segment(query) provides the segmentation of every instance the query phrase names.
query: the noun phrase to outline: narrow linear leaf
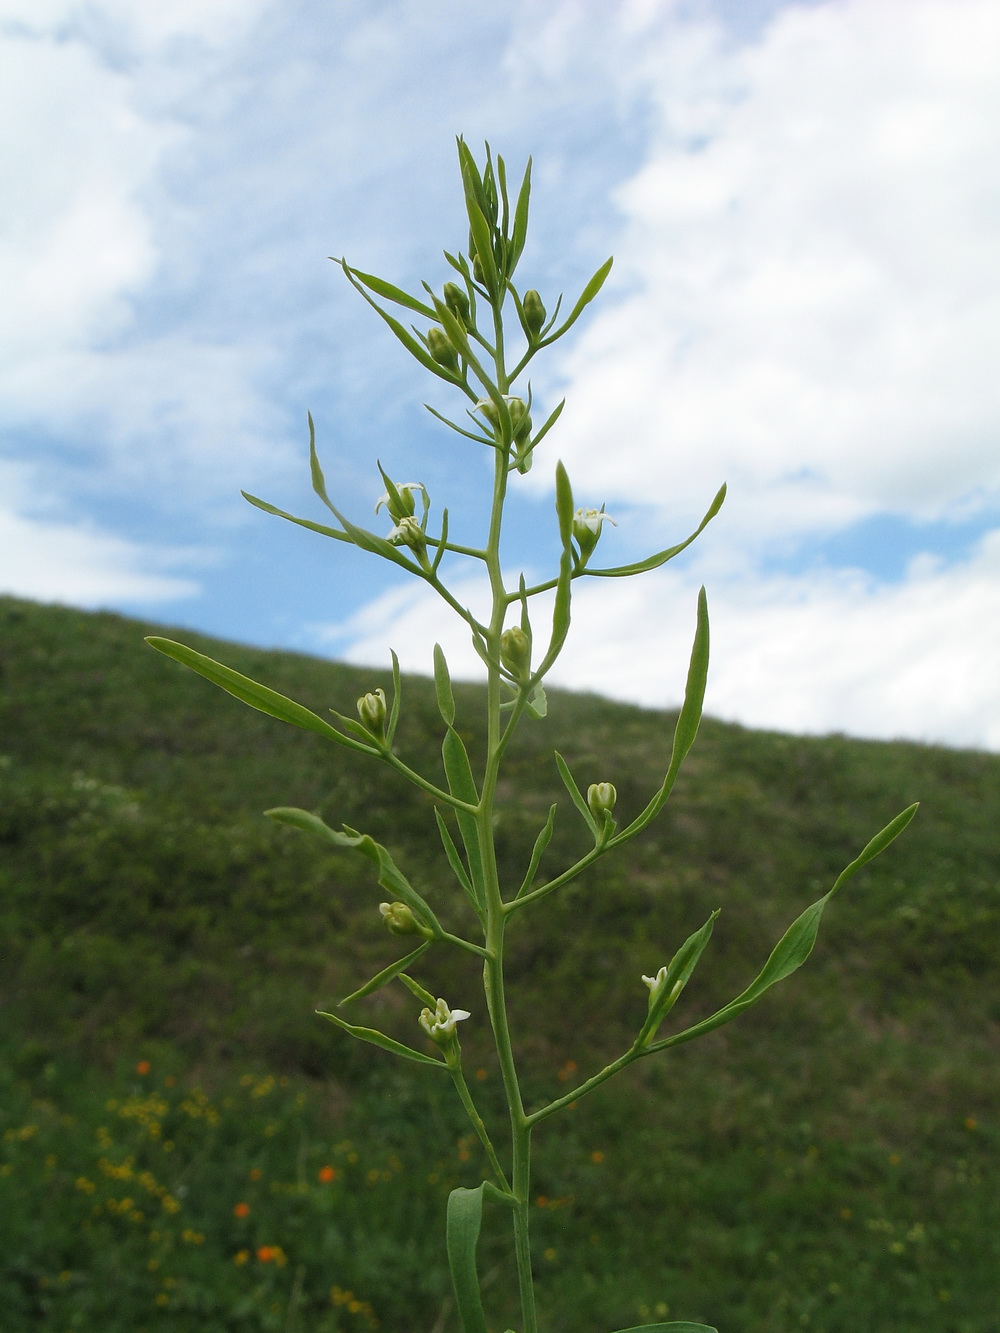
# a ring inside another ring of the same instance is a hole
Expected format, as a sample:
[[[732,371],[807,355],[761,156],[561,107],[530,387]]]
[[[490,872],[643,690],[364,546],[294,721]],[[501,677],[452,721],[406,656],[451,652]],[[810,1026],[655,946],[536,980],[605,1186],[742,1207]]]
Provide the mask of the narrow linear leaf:
[[[371,838],[345,826],[342,832],[331,828],[319,817],[301,809],[289,807],[275,807],[264,812],[268,817],[278,822],[311,834],[340,849],[357,850],[376,865],[379,884],[408,905],[420,921],[426,923],[440,935],[443,931],[430,907],[425,900],[412,886],[396,865],[386,848]]]
[[[685,941],[677,951],[668,965],[659,1000],[652,1004],[636,1042],[637,1048],[650,1040],[664,1018],[674,1006],[687,983],[711,937],[715,921],[720,913],[716,909],[705,924]]]
[[[342,259],[340,262],[349,280],[367,302],[380,316],[397,338],[416,360],[433,374],[451,384],[460,384],[462,380],[437,362],[413,335],[397,320],[374,301],[360,282],[355,279],[352,272]]]
[[[574,804],[583,817],[588,826],[596,837],[598,832],[598,827],[586,801],[580,791],[567,764],[559,752],[554,752],[556,761],[560,776]]]
[[[545,343],[553,341],[562,336],[575,323],[586,307],[598,294],[612,268],[613,262],[613,257],[609,257],[588,282],[573,308],[570,314],[557,331],[543,340]]]
[[[468,211],[474,203],[480,208],[484,216],[488,213],[488,203],[482,178],[474,157],[466,142],[460,137],[458,141],[458,151],[465,195]]]
[[[313,490],[342,526],[347,540],[364,550],[377,554],[419,576],[422,572],[418,566],[401,554],[399,550],[384,539],[350,522],[333,504],[329,497],[316,446],[314,422],[310,412],[308,418],[310,441],[310,465]]]
[[[352,1024],[337,1015],[328,1012],[317,1010],[318,1015],[326,1018],[357,1039],[373,1044],[389,1052],[419,1063],[447,1069],[445,1061],[427,1055],[403,1044],[377,1030]]]
[[[434,678],[438,709],[446,725],[450,727],[454,721],[456,712],[449,669],[442,649],[439,644],[434,644],[433,654]]]
[[[443,423],[461,435],[478,443],[490,446],[494,445],[494,440],[481,433],[477,434],[466,430],[445,416],[425,402],[424,407],[435,417]]]
[[[338,1008],[346,1005],[358,999],[363,998],[377,991],[393,980],[419,958],[431,945],[431,941],[425,941],[410,953],[383,969],[362,986],[338,1002]]]
[[[337,512],[329,499],[324,476],[318,455],[314,420],[310,411],[307,415],[309,434],[310,475],[313,490],[327,508],[336,516]]]
[[[598,569],[586,568],[585,574],[601,577],[625,577],[649,571],[664,564],[691,545],[720,510],[725,499],[728,487],[723,484],[701,522],[692,534],[682,542],[633,564],[606,569]]]
[[[481,1225],[483,1201],[483,1184],[475,1189],[457,1188],[450,1193],[447,1206],[447,1249],[456,1301],[464,1333],[487,1333],[476,1262],[476,1251]]]
[[[617,1333],[718,1333],[714,1327],[683,1321],[674,1321],[665,1323],[648,1324],[617,1331]]]
[[[789,927],[773,950],[762,970],[746,990],[719,1011],[692,1027],[648,1047],[652,1051],[683,1043],[727,1023],[757,1002],[770,988],[796,971],[808,958],[814,946],[825,906],[847,879],[884,850],[910,822],[919,807],[915,803],[903,811],[870,841],[856,859],[847,866],[826,894],[806,909]]]
[[[479,798],[467,750],[463,741],[454,727],[450,726],[442,744],[442,752],[445,770],[451,794],[471,805],[477,805]]]
[[[532,450],[537,447],[542,440],[558,419],[565,405],[566,400],[564,398],[552,412],[532,440]]]
[[[507,247],[506,243],[509,236],[509,223],[510,213],[506,174],[506,165],[502,156],[498,154],[497,159],[497,178],[499,185],[502,207],[500,219],[500,234],[503,239],[503,246],[506,257]],[[509,275],[509,271],[504,263],[504,271]]]
[[[470,304],[474,296],[474,289],[472,285],[472,276],[469,269],[468,263],[464,255],[460,255],[456,256],[445,250],[443,254],[446,260],[450,265],[454,269],[464,278],[469,289]]]
[[[390,649],[392,668],[393,697],[386,732],[387,743],[391,746],[398,724],[401,706],[401,678],[398,657],[394,650]]]
[[[413,995],[421,1001],[421,1003],[433,1009],[436,1005],[436,998],[432,995],[404,972],[400,972],[399,979]]]
[[[435,806],[435,815],[440,837],[450,866],[458,881],[469,898],[481,919],[483,918],[482,907],[477,896],[446,822],[440,811]]]
[[[360,548],[398,565],[419,576],[422,572],[417,565],[402,554],[400,550],[384,538],[354,524],[331,505],[332,510],[339,520],[353,543]]]
[[[181,644],[158,636],[148,636],[145,641],[156,650],[190,668],[251,707],[268,715],[366,753],[374,753],[373,747],[360,745],[341,733],[307,708],[196,651]]]
[[[477,804],[479,799],[467,751],[463,741],[453,727],[449,727],[442,744],[442,753],[445,771],[451,794],[470,804]],[[457,810],[456,815],[469,866],[469,873],[474,893],[474,900],[480,913],[486,910],[482,895],[483,869],[476,818],[467,811]]]
[[[470,362],[476,359],[469,342],[464,324],[445,303],[435,298],[435,319],[441,324],[453,347]]]
[[[710,635],[706,592],[703,586],[699,591],[697,610],[697,624],[686,683],[684,702],[675,727],[670,765],[672,769],[679,768],[694,742],[700,723],[707,680],[710,646]]]
[[[366,743],[372,749],[372,735],[358,720],[331,708],[330,713],[334,716],[344,729]]]
[[[377,294],[417,313],[432,320],[436,318],[433,309],[392,284],[373,275],[367,274],[356,268],[350,267],[350,272],[362,283]]]
[[[690,659],[683,704],[676,722],[669,765],[661,787],[638,817],[614,841],[625,841],[647,826],[667,801],[681,766],[695,739],[700,723],[703,707],[709,660],[709,624],[706,593],[703,586],[699,591],[696,630]]]
[[[242,496],[252,505],[271,515],[280,517],[286,520],[322,535],[351,543],[351,539],[346,532],[309,520],[297,517],[278,508],[245,491],[241,491]]]
[[[574,507],[573,494],[568,475],[560,459],[556,464],[555,475],[556,508],[561,541],[565,548],[571,542]]]
[[[856,859],[850,863],[841,873],[830,892],[830,896],[836,893],[844,882],[888,847],[906,827],[917,813],[919,802],[915,802],[905,809],[871,839]]]
[[[552,634],[547,652],[536,670],[540,677],[548,670],[559,654],[567,637],[571,621],[571,609],[573,565],[571,548],[567,546],[564,550],[560,562],[560,569],[553,606]]]
[[[508,260],[508,277],[512,276],[523,250],[527,234],[531,181],[532,159],[529,157],[515,207],[510,250]]]
[[[436,578],[437,572],[448,546],[449,522],[449,509],[445,506],[442,510],[440,536],[437,542],[437,549],[431,565],[432,576]]]
[[[515,898],[519,897],[530,889],[538,870],[543,855],[549,844],[553,835],[557,806],[554,802],[549,809],[547,820],[536,839],[524,879]]]
[[[563,295],[561,292],[557,299],[552,314],[547,322],[540,331],[539,336],[540,341],[535,348],[542,346],[548,338],[551,331],[557,322],[559,313],[563,302]]]
[[[482,267],[486,286],[492,298],[496,300],[500,292],[500,279],[492,246],[492,231],[483,212],[477,204],[471,204],[468,209],[471,229],[476,248],[476,253]]]

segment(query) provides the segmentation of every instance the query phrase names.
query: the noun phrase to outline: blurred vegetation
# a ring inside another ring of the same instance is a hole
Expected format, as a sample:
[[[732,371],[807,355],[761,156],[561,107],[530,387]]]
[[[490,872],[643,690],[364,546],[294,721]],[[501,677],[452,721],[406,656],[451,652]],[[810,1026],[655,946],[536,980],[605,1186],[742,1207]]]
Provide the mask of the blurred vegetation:
[[[4,1330],[226,1330],[455,1332],[443,1256],[443,1201],[449,1187],[482,1179],[479,1152],[439,1076],[354,1043],[314,1015],[403,951],[382,929],[369,863],[273,825],[259,814],[273,804],[297,804],[383,840],[447,925],[467,925],[424,796],[374,764],[356,768],[344,751],[249,710],[141,643],[158,625],[0,598],[0,1209],[7,1237],[0,1258]],[[633,1069],[538,1132],[537,1245],[542,1316],[552,1333],[590,1333],[665,1316],[714,1322],[722,1332],[996,1333],[999,1259],[1000,757],[928,746],[768,734],[707,720],[665,814],[644,837],[513,924],[509,955],[514,1035],[530,1101],[553,1095],[621,1051],[642,1019],[648,975],[718,906],[723,916],[676,1019],[683,1026],[742,989],[787,924],[886,821],[915,798],[923,804],[908,832],[831,904],[811,963],[735,1024]],[[555,868],[586,844],[550,757],[559,748],[581,782],[613,780],[624,817],[639,810],[663,774],[672,715],[554,691],[546,720],[525,724],[510,752],[498,831],[502,871],[516,885],[551,800],[561,811],[546,863]],[[212,641],[186,631],[175,636],[323,713],[388,680],[387,673]],[[461,1038],[486,1113],[499,1109],[474,965],[434,949],[420,979],[473,1014]],[[439,727],[431,682],[405,677],[400,747],[411,766],[437,771]],[[355,1011],[412,1044],[417,1004],[398,986],[357,1004]],[[505,1241],[485,1229],[482,1247],[492,1300],[504,1307]],[[476,753],[479,690],[458,686],[459,724]]]

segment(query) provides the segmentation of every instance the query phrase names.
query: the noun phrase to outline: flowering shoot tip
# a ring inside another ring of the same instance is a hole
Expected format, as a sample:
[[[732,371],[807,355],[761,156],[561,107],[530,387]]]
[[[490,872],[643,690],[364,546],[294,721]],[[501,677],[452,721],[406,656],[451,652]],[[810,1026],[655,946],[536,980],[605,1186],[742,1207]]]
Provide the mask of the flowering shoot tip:
[[[500,656],[503,664],[518,681],[526,682],[530,677],[531,642],[524,630],[515,625],[504,631],[500,641]]]
[[[419,1023],[431,1040],[441,1046],[450,1044],[454,1037],[457,1022],[466,1020],[471,1016],[469,1012],[461,1009],[450,1009],[444,1000],[439,998],[434,1009],[424,1007],[419,1016]]]
[[[386,695],[383,689],[379,688],[374,691],[366,693],[357,702],[357,710],[362,724],[377,741],[384,742],[387,713]]]
[[[379,904],[379,910],[387,929],[391,934],[399,936],[419,936],[425,939],[434,939],[433,931],[419,921],[409,906],[398,901],[393,903],[384,902]]]
[[[601,506],[600,510],[592,508],[577,508],[574,513],[572,523],[572,535],[579,549],[581,561],[585,562],[593,552],[600,538],[604,522],[610,522],[614,527],[618,524]]]

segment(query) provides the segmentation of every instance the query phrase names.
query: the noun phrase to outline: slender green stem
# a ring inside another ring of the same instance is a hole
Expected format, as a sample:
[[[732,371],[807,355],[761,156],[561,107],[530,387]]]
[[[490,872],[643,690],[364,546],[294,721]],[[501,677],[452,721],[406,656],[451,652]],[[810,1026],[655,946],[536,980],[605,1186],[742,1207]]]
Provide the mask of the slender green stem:
[[[488,1160],[497,1180],[499,1186],[506,1194],[511,1194],[511,1188],[499,1161],[485,1125],[475,1105],[463,1074],[460,1061],[456,1059],[455,1063],[449,1063],[449,1069],[460,1099],[486,1152]]]
[[[610,842],[593,848],[573,865],[545,884],[510,901],[504,906],[507,913],[512,913],[562,887],[576,878],[608,851]]]
[[[467,557],[481,560],[485,560],[485,552],[477,548],[463,546],[447,541],[443,542],[437,538],[427,535],[425,539],[429,547],[443,547],[446,552],[463,555]]]
[[[387,749],[382,751],[381,756],[388,765],[408,779],[411,783],[443,803],[469,814],[475,814],[478,808],[454,796],[449,792],[443,790],[411,768],[394,753]]]
[[[434,570],[419,570],[420,577],[430,584],[455,612],[473,629],[482,633],[486,628],[479,623],[468,609],[462,606],[438,577]],[[485,556],[488,564],[488,552]]]
[[[442,930],[440,934],[436,938],[443,942],[447,942],[485,959],[489,957],[487,949],[446,931]]]
[[[501,752],[501,675],[499,665],[499,647],[508,602],[500,561],[500,544],[507,475],[505,450],[496,449],[494,489],[487,554],[493,606],[487,641],[490,651],[487,687],[487,757],[477,816],[477,831],[483,871],[486,912],[486,945],[489,956],[484,965],[484,987],[510,1119],[512,1155],[513,1226],[523,1333],[537,1333],[530,1251],[529,1220],[530,1176],[530,1137],[514,1059],[505,996],[503,962],[505,915],[498,875],[493,830],[493,815]],[[498,379],[502,391],[506,389],[506,378],[498,356]]]
[[[563,1096],[528,1115],[526,1121],[529,1129],[550,1115],[577,1100],[641,1057],[646,1051],[637,1051],[633,1048],[574,1089]]]

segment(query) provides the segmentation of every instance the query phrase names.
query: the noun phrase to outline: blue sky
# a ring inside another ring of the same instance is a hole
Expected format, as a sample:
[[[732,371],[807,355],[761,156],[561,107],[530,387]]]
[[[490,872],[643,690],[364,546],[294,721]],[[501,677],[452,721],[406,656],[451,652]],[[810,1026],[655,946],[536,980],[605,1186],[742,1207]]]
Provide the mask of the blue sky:
[[[428,670],[433,642],[444,642],[457,671],[474,675],[477,661],[459,629],[389,568],[257,513],[238,496],[243,487],[297,513],[319,517],[307,483],[305,414],[312,410],[331,489],[364,522],[382,488],[373,459],[403,480],[418,480],[472,531],[480,508],[487,460],[432,423],[421,402],[446,405],[326,258],[338,254],[405,287],[446,277],[441,250],[464,244],[453,136],[490,140],[515,168],[534,155],[533,232],[520,267],[525,285],[572,294],[611,252],[616,269],[589,317],[533,377],[537,402],[568,407],[511,509],[509,567],[543,572],[551,552],[553,466],[562,457],[581,503],[606,504],[620,524],[603,538],[617,562],[686,536],[724,479],[731,498],[696,548],[646,581],[584,584],[559,682],[657,705],[678,700],[698,583],[708,585],[715,641],[708,709],[750,725],[916,739],[1000,749],[1000,258],[999,254],[1000,14],[992,0],[816,0],[812,3],[526,0],[477,5],[447,0],[0,0],[0,173],[6,198],[0,236],[0,589],[43,600],[114,609],[243,640],[383,665],[391,644],[409,669]]]

